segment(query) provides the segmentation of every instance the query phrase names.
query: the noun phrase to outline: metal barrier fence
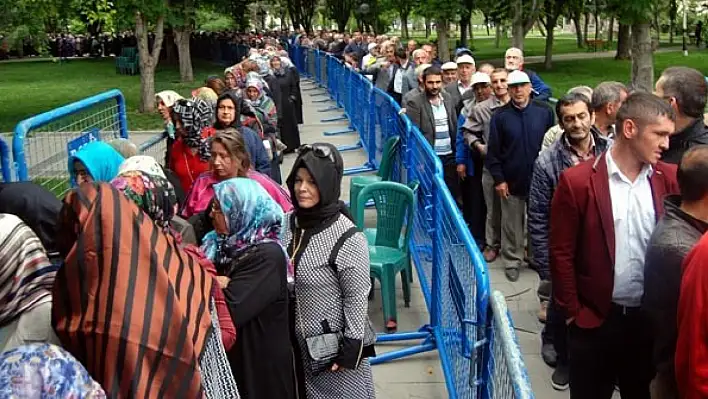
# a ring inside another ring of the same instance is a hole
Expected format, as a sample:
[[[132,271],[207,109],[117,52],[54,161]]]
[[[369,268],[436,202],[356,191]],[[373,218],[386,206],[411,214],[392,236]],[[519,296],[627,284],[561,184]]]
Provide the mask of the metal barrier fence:
[[[16,176],[19,181],[34,181],[60,196],[69,190],[68,155],[90,141],[101,140],[107,141],[116,138],[128,138],[125,100],[120,90],[111,90],[26,119],[16,125],[13,138],[12,147]]]
[[[9,182],[13,181],[12,175],[12,171],[10,165],[11,160],[10,149],[7,143],[0,137],[0,171],[4,182]]]
[[[432,350],[438,350],[449,398],[533,398],[525,367],[503,296],[496,293],[491,299],[486,265],[464,221],[456,203],[445,186],[441,162],[430,145],[420,132],[400,110],[399,106],[389,95],[374,87],[368,79],[346,67],[334,57],[315,52],[317,58],[326,58],[326,67],[319,74],[328,78],[322,81],[333,96],[338,107],[344,107],[344,116],[359,133],[360,146],[368,153],[369,165],[348,171],[354,173],[375,169],[380,165],[383,143],[393,135],[401,138],[401,148],[394,163],[393,179],[403,183],[419,181],[417,206],[411,241],[411,258],[415,265],[430,316],[429,324],[422,326],[418,331],[379,335],[378,342],[420,340],[419,344],[401,350],[384,353],[372,359],[372,365]]]

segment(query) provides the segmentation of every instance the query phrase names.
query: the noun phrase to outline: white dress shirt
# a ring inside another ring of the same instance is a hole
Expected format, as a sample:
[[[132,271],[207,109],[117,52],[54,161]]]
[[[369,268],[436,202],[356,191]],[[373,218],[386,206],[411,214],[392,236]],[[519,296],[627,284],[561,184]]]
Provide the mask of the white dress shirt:
[[[649,180],[652,173],[651,165],[646,164],[633,182],[622,173],[612,158],[610,149],[606,156],[609,179],[609,185],[614,224],[615,248],[614,283],[612,301],[617,304],[630,307],[639,307],[643,293],[644,265],[646,249],[656,223],[654,205],[651,185]]]

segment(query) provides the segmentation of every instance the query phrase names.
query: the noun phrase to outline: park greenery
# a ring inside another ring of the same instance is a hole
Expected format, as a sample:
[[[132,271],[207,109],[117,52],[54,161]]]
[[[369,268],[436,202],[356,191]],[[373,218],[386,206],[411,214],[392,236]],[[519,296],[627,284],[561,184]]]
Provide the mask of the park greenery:
[[[704,0],[513,0],[505,2],[493,0],[67,0],[0,0],[0,34],[7,45],[20,47],[29,39],[39,46],[46,42],[46,35],[69,32],[96,35],[101,33],[131,31],[137,36],[140,65],[140,111],[150,113],[155,109],[154,96],[162,40],[173,40],[177,50],[180,82],[189,83],[195,79],[189,43],[190,36],[197,30],[214,31],[260,29],[303,29],[309,32],[323,27],[343,30],[358,30],[373,33],[395,32],[405,39],[413,37],[417,26],[429,41],[434,35],[441,59],[450,59],[450,48],[463,46],[482,51],[487,47],[480,42],[493,36],[494,48],[502,48],[509,42],[516,47],[526,48],[531,31],[542,35],[545,60],[544,69],[548,71],[554,67],[553,55],[558,53],[557,35],[568,35],[559,28],[562,21],[572,21],[576,51],[601,42],[603,47],[616,49],[616,60],[631,60],[631,83],[634,88],[650,90],[654,80],[653,51],[663,34],[671,45],[683,34],[679,24],[682,7],[687,6],[690,27],[703,18]],[[150,50],[148,43],[148,33],[154,34],[154,46]],[[486,31],[486,39],[480,38],[479,28]]]

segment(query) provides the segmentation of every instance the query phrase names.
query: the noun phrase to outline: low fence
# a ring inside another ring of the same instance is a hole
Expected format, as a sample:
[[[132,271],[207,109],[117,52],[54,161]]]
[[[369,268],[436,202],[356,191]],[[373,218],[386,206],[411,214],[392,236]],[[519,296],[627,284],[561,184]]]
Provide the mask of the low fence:
[[[16,179],[20,181],[34,181],[60,196],[69,190],[68,167],[68,156],[90,141],[100,140],[106,141],[116,138],[128,138],[128,133],[125,104],[125,99],[119,90],[111,90],[26,119],[16,125],[12,143],[12,149]]]
[[[410,248],[430,317],[429,322],[417,331],[378,335],[378,342],[418,340],[419,344],[397,351],[383,353],[372,359],[372,365],[432,350],[438,350],[449,398],[534,398],[503,294],[490,292],[487,266],[468,229],[455,201],[445,185],[441,162],[428,142],[391,97],[372,85],[371,81],[324,52],[293,46],[290,54],[295,64],[303,67],[300,71],[311,78],[316,87],[325,88],[336,105],[322,111],[342,110],[343,116],[323,120],[349,120],[350,128],[341,132],[358,131],[358,143],[340,149],[363,149],[367,154],[367,165],[348,169],[349,174],[375,170],[381,163],[383,143],[393,135],[401,138],[401,147],[394,164],[393,179],[402,183],[419,181],[417,205]],[[325,70],[317,70],[324,60]]]

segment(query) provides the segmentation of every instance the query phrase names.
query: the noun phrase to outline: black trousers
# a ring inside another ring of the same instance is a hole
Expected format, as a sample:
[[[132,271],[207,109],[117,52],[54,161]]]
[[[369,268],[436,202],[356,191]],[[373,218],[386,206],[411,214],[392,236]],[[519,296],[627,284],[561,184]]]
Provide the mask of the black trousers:
[[[454,155],[447,155],[439,157],[443,166],[443,175],[445,183],[453,198],[457,202],[458,206],[461,204],[459,178],[457,174],[455,160]]]
[[[464,220],[468,226],[470,231],[478,246],[483,246],[485,242],[486,207],[482,183],[482,166],[481,162],[475,162],[474,176],[468,176],[460,180],[460,188],[463,206],[462,208]]]
[[[611,312],[601,326],[593,329],[584,329],[573,324],[569,327],[570,395],[571,399],[611,399],[616,382],[619,386],[622,399],[650,399],[649,387],[654,373],[651,361],[652,345],[648,321],[638,308],[624,308],[613,304]]]
[[[547,317],[545,325],[542,331],[542,340],[543,344],[551,343],[553,346],[557,356],[557,363],[560,365],[568,365],[568,326],[566,325],[565,318],[563,313],[552,298],[548,305],[547,312]]]

